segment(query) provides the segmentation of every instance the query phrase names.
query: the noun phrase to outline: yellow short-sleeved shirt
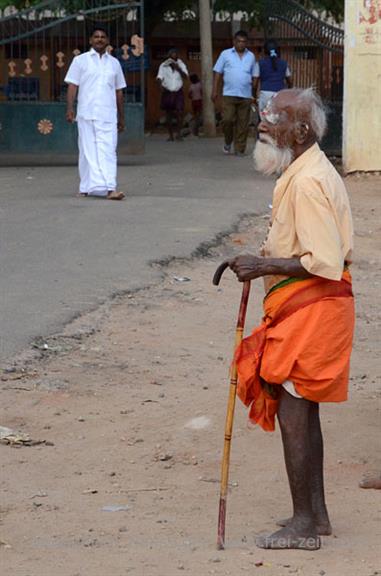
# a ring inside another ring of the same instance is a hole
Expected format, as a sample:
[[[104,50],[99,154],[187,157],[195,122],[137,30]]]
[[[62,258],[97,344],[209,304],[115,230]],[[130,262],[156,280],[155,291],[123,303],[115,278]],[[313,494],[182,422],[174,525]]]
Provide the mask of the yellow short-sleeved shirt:
[[[272,217],[269,232],[262,248],[262,255],[266,257],[279,258],[300,257],[302,266],[312,274],[333,280],[340,280],[345,262],[350,263],[353,246],[353,225],[349,201],[343,181],[338,173],[318,145],[314,144],[293,162],[277,181],[273,195]],[[264,278],[266,292],[277,283],[286,278],[282,276],[268,276]]]

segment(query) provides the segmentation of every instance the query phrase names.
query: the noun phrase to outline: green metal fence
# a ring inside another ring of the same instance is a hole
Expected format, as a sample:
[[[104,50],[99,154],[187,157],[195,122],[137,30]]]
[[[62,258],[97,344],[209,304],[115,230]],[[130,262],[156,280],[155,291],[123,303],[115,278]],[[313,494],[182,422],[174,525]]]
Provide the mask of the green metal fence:
[[[40,163],[46,160],[50,162],[75,162],[77,147],[77,126],[66,123],[65,118],[66,87],[64,79],[73,57],[87,50],[91,31],[96,25],[106,29],[110,38],[110,46],[106,49],[120,62],[126,78],[125,101],[126,131],[119,137],[119,148],[122,153],[140,153],[144,151],[144,71],[147,66],[146,53],[144,49],[143,0],[126,2],[94,0],[47,0],[29,9],[12,13],[0,20],[0,160],[2,164],[30,162]]]

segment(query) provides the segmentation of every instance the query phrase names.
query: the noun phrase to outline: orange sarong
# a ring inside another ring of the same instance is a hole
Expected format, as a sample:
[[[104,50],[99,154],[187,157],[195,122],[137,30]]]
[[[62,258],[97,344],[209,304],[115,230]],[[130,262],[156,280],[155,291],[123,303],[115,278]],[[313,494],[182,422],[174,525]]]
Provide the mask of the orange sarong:
[[[350,272],[346,270],[341,281],[332,281],[318,277],[292,282],[275,288],[264,298],[264,317],[261,325],[255,329],[251,335],[243,340],[237,350],[235,358],[238,374],[237,394],[244,404],[249,407],[249,417],[251,421],[258,424],[266,431],[274,431],[278,401],[262,388],[261,380],[274,385],[282,385],[287,379],[293,382],[296,390],[303,398],[316,402],[339,402],[347,400],[350,354],[351,354],[354,324],[354,301],[352,292]]]

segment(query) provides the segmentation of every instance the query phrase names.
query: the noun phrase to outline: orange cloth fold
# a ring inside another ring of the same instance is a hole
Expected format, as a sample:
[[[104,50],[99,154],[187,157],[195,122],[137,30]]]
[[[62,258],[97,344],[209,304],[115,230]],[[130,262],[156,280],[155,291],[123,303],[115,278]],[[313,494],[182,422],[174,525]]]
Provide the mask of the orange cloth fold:
[[[235,359],[238,375],[237,394],[244,404],[249,407],[249,419],[267,431],[274,431],[278,402],[262,387],[261,380],[273,385],[281,385],[286,380],[293,381],[296,390],[303,398],[316,402],[341,402],[347,399],[349,367],[354,325],[354,302],[349,271],[345,271],[340,282],[316,277],[290,283],[274,289],[264,299],[264,317],[260,326],[256,328],[250,336],[244,339],[236,352]]]

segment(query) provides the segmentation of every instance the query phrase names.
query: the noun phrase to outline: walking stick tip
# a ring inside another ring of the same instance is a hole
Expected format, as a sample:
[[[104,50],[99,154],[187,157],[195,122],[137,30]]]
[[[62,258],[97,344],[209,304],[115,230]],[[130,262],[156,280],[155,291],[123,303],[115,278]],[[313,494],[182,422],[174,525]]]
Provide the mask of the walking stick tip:
[[[224,550],[225,548],[224,542],[222,541],[218,541],[217,544],[217,550]]]
[[[218,550],[223,550],[225,547],[225,529],[226,507],[226,497],[220,497],[219,508],[218,524],[217,547]]]

